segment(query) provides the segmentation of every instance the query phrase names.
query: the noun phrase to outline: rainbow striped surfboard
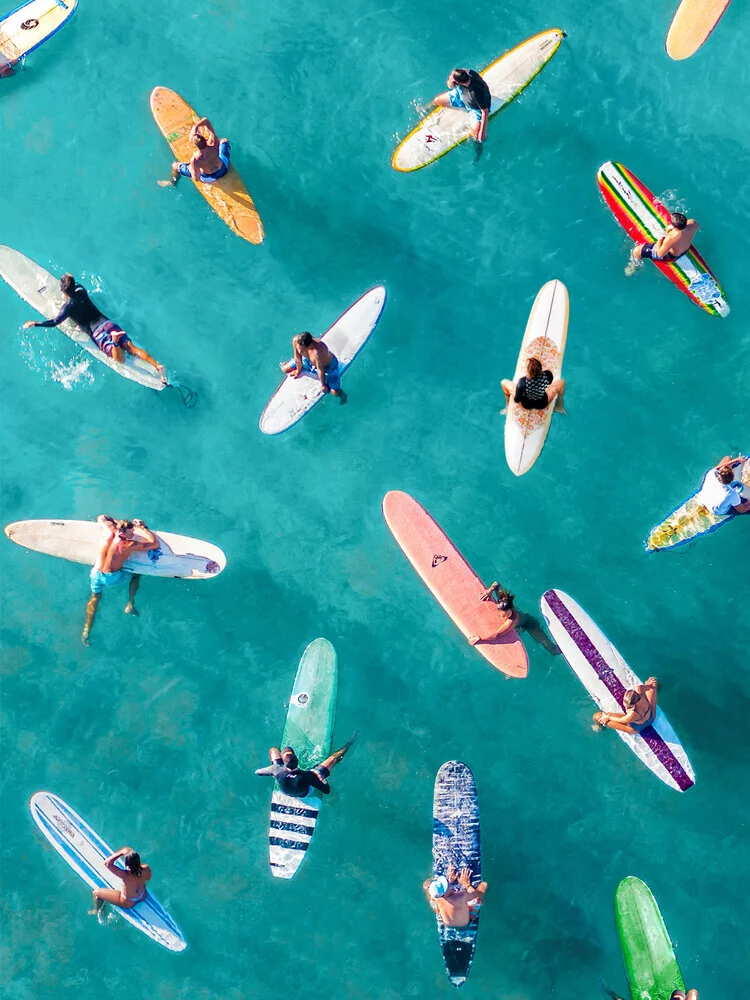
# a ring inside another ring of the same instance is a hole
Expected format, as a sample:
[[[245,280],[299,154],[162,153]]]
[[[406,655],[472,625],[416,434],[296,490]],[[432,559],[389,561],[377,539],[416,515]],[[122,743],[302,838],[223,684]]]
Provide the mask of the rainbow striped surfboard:
[[[619,223],[636,243],[654,242],[664,235],[671,214],[632,172],[618,162],[608,161],[601,166],[597,174],[598,185],[606,203]],[[725,317],[729,314],[730,310],[719,282],[700,254],[692,247],[672,264],[654,262],[655,266],[664,274],[694,302],[711,315]]]

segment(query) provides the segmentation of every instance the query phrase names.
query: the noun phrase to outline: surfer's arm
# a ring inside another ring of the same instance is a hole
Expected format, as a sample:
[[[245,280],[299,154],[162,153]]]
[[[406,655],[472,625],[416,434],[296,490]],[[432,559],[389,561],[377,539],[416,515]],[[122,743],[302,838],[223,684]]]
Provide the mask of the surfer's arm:
[[[108,871],[120,878],[124,876],[124,870],[116,865],[117,860],[127,854],[132,853],[132,849],[128,846],[124,846],[104,860],[104,864]]]
[[[477,136],[477,141],[482,142],[485,140],[489,113],[488,109],[481,109],[481,121]]]
[[[330,787],[327,781],[322,780],[314,770],[309,772],[309,779],[311,785],[323,794],[330,794]]]
[[[134,526],[138,527],[146,536],[145,541],[134,542],[134,548],[139,551],[148,551],[159,547],[159,542],[155,535],[146,525],[142,520],[133,520]]]
[[[24,324],[24,328],[39,327],[57,327],[67,318],[72,307],[72,300],[68,300],[63,306],[56,317],[42,322],[30,321]]]

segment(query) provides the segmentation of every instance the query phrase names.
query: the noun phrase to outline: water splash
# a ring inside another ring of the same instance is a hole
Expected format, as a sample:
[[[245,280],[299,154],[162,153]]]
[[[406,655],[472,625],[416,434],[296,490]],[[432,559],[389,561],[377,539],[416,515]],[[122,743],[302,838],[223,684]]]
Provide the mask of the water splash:
[[[62,385],[65,389],[70,390],[79,383],[92,384],[95,378],[89,369],[90,359],[84,358],[78,358],[66,363],[53,363],[50,373],[51,379]]]

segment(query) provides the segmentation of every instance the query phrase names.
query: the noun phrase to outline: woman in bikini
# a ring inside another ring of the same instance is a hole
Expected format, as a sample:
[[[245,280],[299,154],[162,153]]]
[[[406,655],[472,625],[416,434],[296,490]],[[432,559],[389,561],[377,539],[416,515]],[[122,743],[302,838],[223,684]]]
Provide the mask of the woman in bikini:
[[[122,880],[123,885],[120,889],[110,888],[97,888],[93,890],[94,907],[88,913],[101,917],[103,907],[108,903],[124,908],[132,908],[144,899],[147,893],[146,882],[151,880],[152,874],[150,866],[142,863],[139,854],[130,847],[124,846],[107,858],[104,863],[109,872]],[[121,857],[125,865],[124,869],[115,864]]]
[[[645,684],[639,685],[636,689],[626,691],[623,700],[624,713],[618,713],[596,712],[593,717],[594,722],[602,728],[613,728],[631,734],[635,734],[652,724],[656,716],[657,706],[657,681],[656,677],[650,677]]]

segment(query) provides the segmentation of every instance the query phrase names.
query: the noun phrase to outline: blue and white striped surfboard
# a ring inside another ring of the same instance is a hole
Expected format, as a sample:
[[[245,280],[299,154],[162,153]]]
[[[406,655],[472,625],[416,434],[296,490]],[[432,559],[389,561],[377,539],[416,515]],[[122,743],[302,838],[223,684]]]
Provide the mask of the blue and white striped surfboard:
[[[474,887],[481,882],[480,818],[476,784],[470,768],[461,761],[448,761],[441,766],[435,779],[433,809],[433,871],[436,876],[445,876],[451,864],[457,871],[467,867],[471,872],[471,880]],[[468,926],[461,928],[447,927],[438,919],[438,932],[447,972],[451,982],[456,987],[460,987],[467,979],[474,956],[478,926],[478,914]]]
[[[269,861],[273,877],[288,879],[293,878],[304,860],[315,829],[322,800],[312,788],[304,798],[289,796],[274,788],[272,798],[269,831]]]
[[[30,800],[30,810],[36,824],[53,847],[76,873],[92,888],[121,888],[122,883],[106,869],[103,861],[114,852],[82,819],[79,815],[57,796],[47,792],[36,792]],[[149,891],[143,901],[128,909],[113,907],[122,917],[166,949],[176,952],[184,951],[187,944],[179,928],[155,897]]]

